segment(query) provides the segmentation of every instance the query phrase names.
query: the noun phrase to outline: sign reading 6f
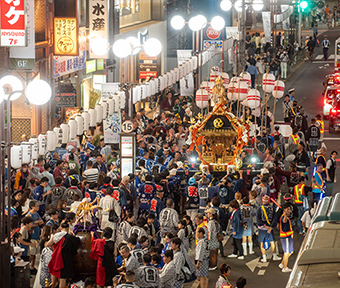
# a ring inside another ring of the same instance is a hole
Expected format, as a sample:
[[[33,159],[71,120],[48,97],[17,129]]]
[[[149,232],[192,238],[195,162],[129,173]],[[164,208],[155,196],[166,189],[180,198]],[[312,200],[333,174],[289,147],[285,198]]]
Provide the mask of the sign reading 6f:
[[[123,122],[122,125],[122,132],[125,133],[131,133],[133,130],[134,129],[133,122],[129,120],[127,120]]]

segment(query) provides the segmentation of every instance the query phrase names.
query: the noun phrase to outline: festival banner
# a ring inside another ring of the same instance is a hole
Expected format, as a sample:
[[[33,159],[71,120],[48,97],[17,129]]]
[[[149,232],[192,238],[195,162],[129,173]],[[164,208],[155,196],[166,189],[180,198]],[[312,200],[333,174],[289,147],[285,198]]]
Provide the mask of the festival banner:
[[[105,143],[111,143],[109,144],[115,143],[119,143],[120,141],[120,137],[119,133],[121,132],[121,117],[120,112],[114,112],[113,115],[107,117],[107,119],[103,120],[104,139]]]
[[[262,12],[263,25],[265,37],[266,42],[271,42],[271,12],[269,11],[264,11],[266,12]]]

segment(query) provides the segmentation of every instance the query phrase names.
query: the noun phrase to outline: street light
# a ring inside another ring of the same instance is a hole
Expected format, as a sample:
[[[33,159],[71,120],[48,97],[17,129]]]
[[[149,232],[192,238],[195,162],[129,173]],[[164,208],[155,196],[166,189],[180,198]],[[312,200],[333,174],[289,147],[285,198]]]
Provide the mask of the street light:
[[[181,30],[185,25],[185,20],[182,16],[178,15],[176,16],[174,16],[171,20],[171,26],[176,30]]]
[[[30,82],[27,86],[26,92],[25,94],[22,82],[16,77],[12,75],[8,75],[0,79],[0,136],[1,150],[6,152],[4,153],[0,153],[0,175],[7,175],[7,183],[4,181],[6,177],[1,177],[0,182],[1,197],[0,201],[1,205],[1,212],[4,213],[5,204],[6,197],[5,190],[7,187],[7,198],[8,212],[11,211],[11,204],[12,190],[10,182],[11,176],[11,147],[12,143],[11,112],[11,101],[19,98],[24,93],[30,102],[35,105],[41,105],[45,104],[50,100],[52,93],[51,87],[45,81],[36,79]],[[2,100],[7,100],[6,107],[7,117],[5,117],[5,104]],[[10,223],[11,217],[8,217],[7,222],[8,227],[10,227]],[[8,243],[10,243],[10,235],[8,232]],[[7,154],[7,172],[6,169],[6,164],[5,160]],[[1,221],[5,221],[3,217]]]
[[[222,30],[225,26],[225,22],[224,18],[223,18],[220,16],[216,16],[212,18],[211,22],[211,26],[214,30],[218,31]]]
[[[229,11],[232,7],[233,5],[231,1],[229,0],[223,0],[222,2],[221,0],[220,6],[223,11]]]
[[[263,9],[264,5],[262,0],[254,0],[253,3],[253,9],[256,11],[261,11]]]
[[[112,46],[112,50],[116,57],[121,58],[131,57],[130,61],[131,65],[130,73],[131,77],[129,82],[132,82],[133,76],[133,61],[132,57],[143,49],[147,55],[151,57],[155,57],[160,54],[162,50],[162,46],[161,42],[157,39],[153,38],[148,39],[142,46],[138,39],[134,37],[129,37],[126,39],[120,39],[115,42]],[[133,96],[133,90],[132,83],[130,83],[130,106],[129,113],[132,121],[133,114],[132,116]]]

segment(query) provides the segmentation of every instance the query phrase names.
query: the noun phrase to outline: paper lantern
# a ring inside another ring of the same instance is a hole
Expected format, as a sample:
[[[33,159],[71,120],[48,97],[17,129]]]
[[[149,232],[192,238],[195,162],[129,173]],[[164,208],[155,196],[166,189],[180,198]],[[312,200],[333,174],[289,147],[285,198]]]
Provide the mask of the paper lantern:
[[[151,95],[152,88],[150,83],[148,83],[144,86],[146,86],[146,93],[145,97],[146,99],[150,97],[152,94]]]
[[[235,89],[237,85],[237,77],[233,77],[230,82],[228,86],[227,93],[227,97],[230,101],[237,100],[237,96],[235,97],[236,93],[235,95]]]
[[[196,93],[196,103],[197,107],[201,108],[202,109],[208,106],[209,96],[209,94],[207,90],[203,89],[199,89]]]
[[[62,129],[60,127],[57,127],[53,128],[54,133],[55,131],[56,137],[56,147],[59,147],[57,148],[61,147],[62,143],[62,135],[63,137]]]
[[[60,125],[60,127],[62,130],[62,144],[67,144],[67,143],[69,140],[69,125],[64,123]]]
[[[38,137],[38,141],[39,145],[38,150],[39,155],[42,156],[46,154],[47,148],[47,135],[45,134],[40,134]]]
[[[110,98],[107,101],[108,107],[107,111],[108,115],[109,116],[113,115],[114,111],[115,105],[114,99]]]
[[[97,104],[95,107],[96,113],[97,111],[96,116],[97,114],[96,121],[97,123],[101,123],[103,119],[103,107],[101,105]]]
[[[210,82],[215,83],[216,78],[222,74],[219,72],[211,72],[210,75]]]
[[[36,160],[39,156],[38,150],[39,148],[38,139],[36,138],[30,138],[29,141],[29,143],[31,143],[32,159],[32,160]]]
[[[209,82],[207,81],[202,81],[201,85],[200,83],[200,88],[205,89],[209,87]]]
[[[242,101],[247,98],[248,94],[248,85],[245,80],[241,80],[237,83],[235,84],[234,89],[234,96],[237,100]]]
[[[269,73],[265,73],[263,76],[263,83],[262,87],[265,93],[271,93],[273,91],[275,82],[275,77],[274,75]]]
[[[55,132],[53,131],[47,131],[47,143],[46,145],[47,151],[54,151],[56,148],[57,140],[57,136]]]
[[[77,115],[75,118],[76,124],[76,135],[80,136],[81,135],[83,134],[84,130],[84,120],[82,116],[81,115]]]
[[[248,85],[249,87],[251,84],[251,77],[250,73],[246,72],[242,72],[239,77],[239,79],[241,79],[245,81]]]
[[[225,88],[228,88],[229,81],[229,77],[228,73],[222,72],[221,75],[223,79],[223,84]]]
[[[77,123],[74,119],[70,119],[68,123],[69,127],[69,139],[72,140],[75,138],[76,138],[77,134]]]
[[[32,146],[30,142],[23,142],[21,143],[22,153],[22,163],[27,164],[29,164],[31,162],[32,150]]]
[[[11,167],[14,169],[20,169],[22,165],[22,147],[19,145],[15,145],[11,147]]]
[[[279,80],[275,81],[275,83],[274,88],[272,93],[273,95],[276,99],[281,99],[279,98],[283,97],[285,88],[285,83],[283,81]]]
[[[95,109],[91,108],[88,112],[90,116],[90,127],[94,127],[96,126],[97,116],[97,111]]]
[[[126,105],[125,100],[126,96],[124,91],[120,91],[119,93],[118,91],[118,97],[119,101],[118,102],[120,106],[120,108],[119,107],[117,104],[117,102],[115,102],[116,106],[115,105],[116,109],[116,112],[120,111],[119,110],[119,109],[123,109],[125,108],[125,103]],[[155,84],[157,87],[156,83]]]
[[[248,93],[247,100],[248,106],[253,109],[254,109],[260,106],[261,101],[260,92],[256,89],[250,89]]]
[[[103,120],[107,118],[108,114],[108,103],[105,101],[104,100],[101,104],[101,105],[103,108]]]
[[[90,113],[89,115],[88,111],[84,111],[82,114],[83,120],[84,121],[83,124],[83,128],[85,132],[89,129],[90,125]]]
[[[147,86],[149,85],[143,84],[140,89],[141,89],[141,99],[146,99],[148,97],[147,94]]]

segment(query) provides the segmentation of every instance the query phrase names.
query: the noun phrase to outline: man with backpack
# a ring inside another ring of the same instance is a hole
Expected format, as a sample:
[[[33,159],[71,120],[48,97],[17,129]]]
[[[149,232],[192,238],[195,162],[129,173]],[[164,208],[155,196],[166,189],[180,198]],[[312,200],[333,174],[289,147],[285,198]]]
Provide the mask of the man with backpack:
[[[241,212],[244,229],[242,237],[243,254],[246,256],[248,255],[247,250],[247,241],[248,239],[249,250],[249,254],[254,254],[253,247],[252,237],[254,233],[254,223],[253,219],[256,215],[256,214],[253,208],[249,204],[249,198],[250,197],[247,196],[243,197],[243,204],[240,209],[241,209]]]

